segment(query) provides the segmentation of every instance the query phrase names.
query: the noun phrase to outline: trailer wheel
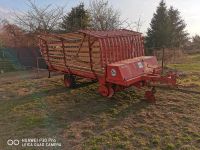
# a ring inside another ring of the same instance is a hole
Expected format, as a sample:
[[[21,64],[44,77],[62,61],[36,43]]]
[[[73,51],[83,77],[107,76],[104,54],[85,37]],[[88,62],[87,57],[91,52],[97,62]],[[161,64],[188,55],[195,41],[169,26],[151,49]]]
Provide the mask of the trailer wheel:
[[[64,77],[64,81],[65,87],[70,88],[76,87],[75,86],[75,77],[73,75],[65,74]]]
[[[99,92],[102,96],[111,98],[114,94],[114,90],[111,86],[101,85],[99,88]]]

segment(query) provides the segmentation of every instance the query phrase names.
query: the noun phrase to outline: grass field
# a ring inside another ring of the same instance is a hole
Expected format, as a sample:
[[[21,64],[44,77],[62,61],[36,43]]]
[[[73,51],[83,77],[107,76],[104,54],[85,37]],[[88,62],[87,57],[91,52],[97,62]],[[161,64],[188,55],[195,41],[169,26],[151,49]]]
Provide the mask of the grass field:
[[[63,76],[55,76],[49,79],[46,76],[38,78],[29,77],[29,72],[24,72],[15,74],[9,73],[0,76],[0,150],[20,149],[24,148],[18,146],[14,147],[8,147],[6,143],[8,139],[36,138],[47,137],[53,138],[62,143],[62,147],[55,147],[51,149],[76,150],[82,149],[95,150],[107,149],[112,150],[153,150],[151,149],[175,150],[179,149],[184,150],[195,150],[200,149],[200,59],[200,55],[188,55],[184,60],[182,64],[171,64],[167,66],[183,73],[179,82],[181,90],[162,88],[158,88],[156,94],[157,100],[156,104],[149,104],[143,101],[143,91],[136,91],[132,88],[122,92],[118,93],[111,99],[101,97],[97,92],[97,84],[80,84],[79,88],[71,89],[66,89],[63,84]],[[27,148],[23,149],[36,150],[33,147]],[[84,82],[80,79],[79,83]],[[46,148],[37,148],[41,150]]]

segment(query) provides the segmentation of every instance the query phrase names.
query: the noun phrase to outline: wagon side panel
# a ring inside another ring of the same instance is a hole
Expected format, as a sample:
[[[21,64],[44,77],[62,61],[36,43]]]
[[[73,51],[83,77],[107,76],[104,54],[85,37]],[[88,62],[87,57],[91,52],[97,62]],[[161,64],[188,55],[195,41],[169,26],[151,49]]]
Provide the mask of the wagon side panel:
[[[136,35],[132,36],[121,36],[110,38],[103,38],[100,40],[101,46],[102,56],[103,66],[105,66],[108,64],[124,60],[129,59],[136,57],[144,56],[144,51],[143,40],[141,36],[142,35]]]
[[[40,41],[41,53],[42,55],[45,59],[48,66],[53,69],[58,71],[65,72],[69,72],[69,70],[73,72],[73,70],[78,71],[81,73],[81,71],[85,71],[92,74],[102,74],[101,58],[100,49],[100,45],[98,40],[90,38],[90,43],[92,40],[91,50],[89,47],[89,37],[85,35],[75,34],[64,34],[66,35],[61,35],[58,37],[53,37],[45,36],[44,38],[43,45]]]

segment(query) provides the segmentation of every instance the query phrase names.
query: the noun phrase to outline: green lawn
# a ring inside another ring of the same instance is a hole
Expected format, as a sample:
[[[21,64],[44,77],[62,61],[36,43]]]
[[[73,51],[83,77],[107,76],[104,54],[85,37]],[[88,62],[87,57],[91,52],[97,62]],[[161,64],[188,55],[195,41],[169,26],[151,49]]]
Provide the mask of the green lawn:
[[[179,149],[186,150],[195,150],[200,149],[200,94],[197,93],[200,91],[200,75],[198,65],[200,65],[200,55],[195,56],[188,56],[185,60],[184,64],[176,64],[176,69],[184,73],[179,82],[183,90],[175,90],[162,88],[158,88],[156,104],[149,104],[143,101],[143,91],[136,91],[132,88],[122,92],[118,93],[111,99],[101,97],[97,92],[97,84],[81,84],[77,89],[66,89],[63,85],[62,76],[56,76],[49,79],[45,77],[37,79],[31,78],[24,78],[26,73],[24,72],[16,78],[13,74],[1,75],[0,78],[5,78],[2,82],[0,88],[0,149],[5,150],[16,149],[24,149],[19,147],[8,147],[5,142],[12,137],[17,139],[28,138],[54,137],[57,141],[62,143],[62,148],[58,147],[53,149],[76,150],[80,149],[93,150],[100,150],[104,149],[117,150],[139,150],[153,150],[151,149],[175,150]],[[38,148],[31,147],[26,149],[34,150]],[[174,64],[169,66],[174,68]],[[84,82],[80,79],[79,83]]]
[[[175,64],[169,64],[168,67],[182,71],[189,73],[196,73],[194,72],[200,73],[200,54],[195,54],[197,55],[190,55],[186,57],[186,58],[181,61],[181,63]]]

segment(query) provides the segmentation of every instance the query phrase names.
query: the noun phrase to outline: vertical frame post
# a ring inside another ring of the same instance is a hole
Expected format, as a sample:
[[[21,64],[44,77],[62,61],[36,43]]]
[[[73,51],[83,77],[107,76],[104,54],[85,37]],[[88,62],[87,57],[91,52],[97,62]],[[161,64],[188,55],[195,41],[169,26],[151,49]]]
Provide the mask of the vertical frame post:
[[[162,75],[164,72],[164,62],[165,52],[165,48],[163,46],[162,51]]]

